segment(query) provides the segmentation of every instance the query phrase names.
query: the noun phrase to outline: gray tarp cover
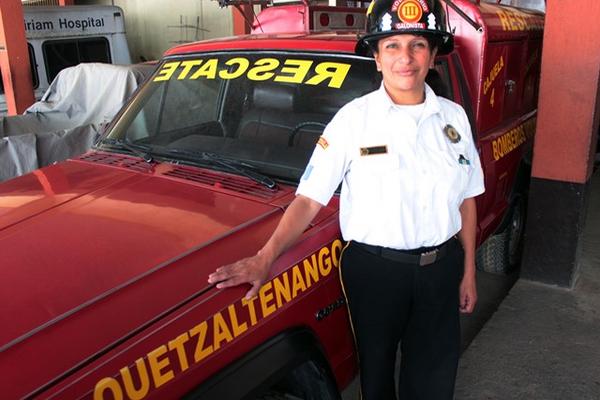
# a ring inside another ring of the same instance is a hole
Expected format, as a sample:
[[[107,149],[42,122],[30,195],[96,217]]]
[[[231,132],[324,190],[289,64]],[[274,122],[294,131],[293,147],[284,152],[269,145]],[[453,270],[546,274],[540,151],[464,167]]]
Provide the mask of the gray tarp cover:
[[[88,150],[95,140],[102,125],[110,121],[142,81],[153,72],[155,65],[129,65],[125,66],[96,63],[88,63],[64,69],[56,77],[40,101],[28,108],[23,115],[0,117],[0,181],[12,178],[58,161],[79,155]]]

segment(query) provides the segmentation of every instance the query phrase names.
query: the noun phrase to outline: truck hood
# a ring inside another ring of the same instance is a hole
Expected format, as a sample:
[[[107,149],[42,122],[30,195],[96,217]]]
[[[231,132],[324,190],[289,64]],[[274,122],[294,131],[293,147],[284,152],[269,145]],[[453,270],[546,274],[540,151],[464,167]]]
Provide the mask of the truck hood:
[[[248,179],[216,172],[163,164],[151,168],[140,163],[136,170],[74,160],[43,169],[0,185],[0,242],[1,256],[0,303],[3,311],[0,315],[0,372],[7,380],[16,379],[25,394],[29,393],[27,374],[7,370],[10,360],[24,364],[23,357],[31,359],[31,365],[37,365],[45,357],[60,354],[61,360],[52,364],[53,371],[43,371],[51,379],[83,359],[97,354],[128,333],[192,295],[208,288],[207,275],[217,267],[256,250],[279,219],[283,208],[293,197],[293,188],[282,188],[275,192],[264,192],[262,196],[241,190],[228,189],[218,181],[218,177],[253,183]],[[210,173],[217,180],[211,184],[198,183],[198,175]],[[194,264],[185,268],[178,266],[188,257],[194,257]]]

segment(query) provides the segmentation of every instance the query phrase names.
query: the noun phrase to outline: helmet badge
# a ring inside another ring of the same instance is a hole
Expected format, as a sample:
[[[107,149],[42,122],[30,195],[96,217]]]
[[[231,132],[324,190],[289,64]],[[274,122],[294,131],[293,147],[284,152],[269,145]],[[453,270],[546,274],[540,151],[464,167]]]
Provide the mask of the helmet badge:
[[[423,15],[423,9],[420,3],[415,0],[404,0],[397,9],[398,17],[402,22],[407,23],[415,23],[420,21]]]
[[[435,30],[436,28],[436,19],[434,14],[432,13],[430,13],[427,19],[428,23],[428,29]]]
[[[392,29],[392,16],[388,13],[387,13],[382,17],[381,22],[381,30],[384,31],[391,31]]]

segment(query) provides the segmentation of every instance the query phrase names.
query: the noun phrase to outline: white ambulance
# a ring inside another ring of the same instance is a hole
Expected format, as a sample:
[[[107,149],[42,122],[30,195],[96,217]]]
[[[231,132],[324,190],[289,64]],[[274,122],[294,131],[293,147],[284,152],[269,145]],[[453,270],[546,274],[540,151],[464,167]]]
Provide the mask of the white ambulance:
[[[131,59],[125,35],[124,16],[122,9],[116,6],[70,6],[62,7],[52,6],[48,7],[36,6],[23,7],[25,29],[29,53],[32,79],[36,99],[40,99],[43,94],[59,71],[67,67],[73,66],[83,62],[100,62],[116,64],[131,64]],[[5,114],[7,109],[4,93],[3,83],[0,78],[0,115]]]

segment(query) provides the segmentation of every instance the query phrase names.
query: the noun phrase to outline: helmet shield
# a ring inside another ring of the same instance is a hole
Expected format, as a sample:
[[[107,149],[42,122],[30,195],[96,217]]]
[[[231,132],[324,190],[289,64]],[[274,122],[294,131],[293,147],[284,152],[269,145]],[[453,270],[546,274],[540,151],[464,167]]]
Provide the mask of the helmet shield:
[[[398,34],[408,34],[429,36],[435,39],[439,43],[438,54],[447,54],[453,50],[453,35],[448,31],[445,13],[439,0],[373,0],[367,10],[367,21],[366,32],[357,43],[356,52],[363,55],[369,46],[374,46],[380,38]]]

